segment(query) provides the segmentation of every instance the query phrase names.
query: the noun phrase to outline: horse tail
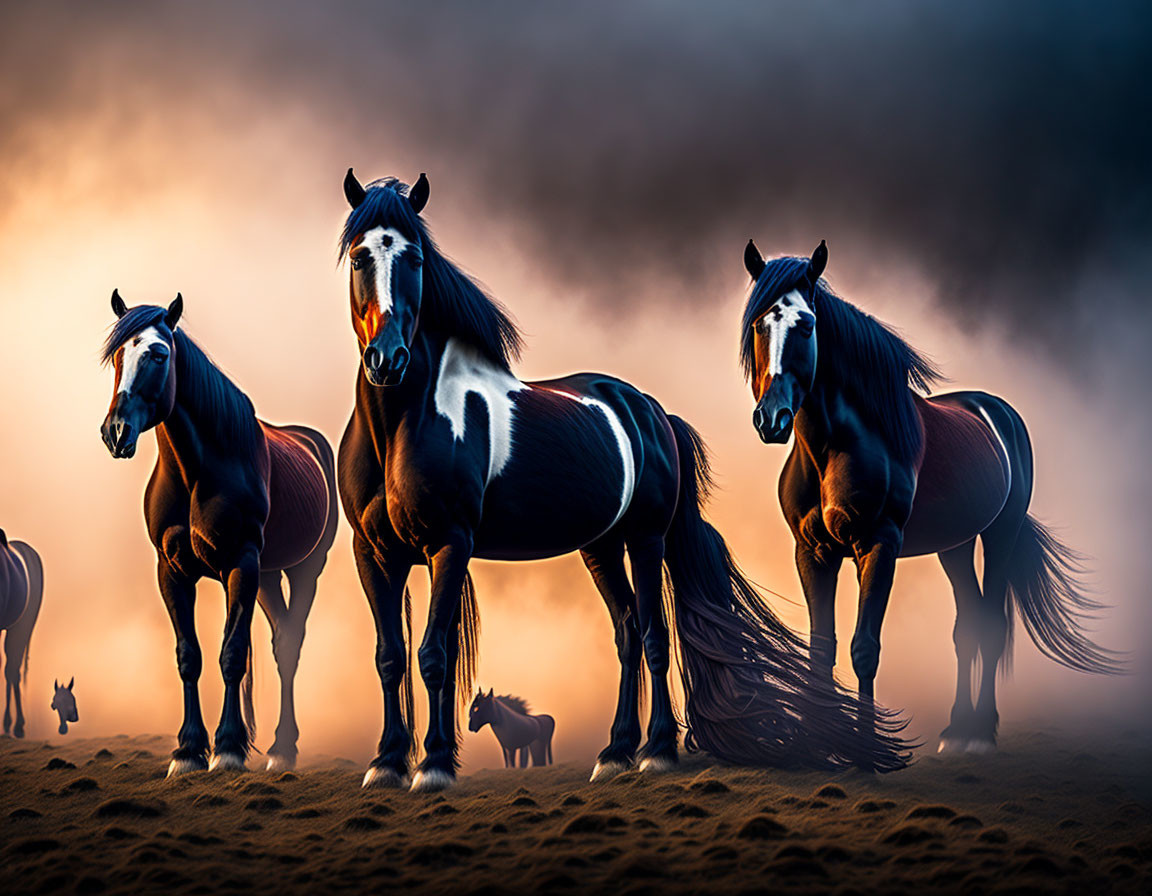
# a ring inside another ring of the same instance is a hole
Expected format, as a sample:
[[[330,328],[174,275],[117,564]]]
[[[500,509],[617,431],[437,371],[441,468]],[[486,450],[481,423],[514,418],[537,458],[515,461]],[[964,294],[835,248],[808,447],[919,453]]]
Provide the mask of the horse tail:
[[[250,744],[254,743],[257,731],[254,703],[254,695],[253,650],[250,638],[247,652],[245,672],[241,683],[242,713]]]
[[[419,757],[419,743],[414,732],[415,714],[413,678],[412,620],[412,606],[410,590],[405,586],[403,602],[404,639],[406,654],[407,673],[402,679],[400,691],[401,714],[403,723],[410,736],[408,759],[410,764],[415,764]]]
[[[457,686],[457,698],[461,706],[465,706],[471,698],[471,690],[477,671],[479,651],[479,637],[480,619],[473,580],[470,573],[466,573],[462,589],[458,630],[459,648],[456,672]]]
[[[701,507],[712,485],[706,448],[699,434],[681,418],[669,416],[680,459],[680,489],[678,507],[666,537],[667,599],[672,606],[685,696],[686,748],[702,750],[723,761],[738,764],[828,769],[857,765],[885,772],[908,765],[911,745],[898,735],[907,723],[888,712],[876,712],[875,725],[857,723],[866,713],[860,701],[836,687],[830,688],[813,673],[803,640],[778,620],[735,563],[723,538],[702,516]]]
[[[1032,640],[1043,654],[1060,664],[1077,671],[1106,674],[1122,674],[1127,670],[1120,653],[1097,645],[1084,630],[1085,626],[1104,605],[1086,595],[1085,577],[1088,571],[1084,557],[1063,543],[1031,515],[1025,515],[1007,569],[1008,583],[1007,606],[1010,632],[1015,608]]]

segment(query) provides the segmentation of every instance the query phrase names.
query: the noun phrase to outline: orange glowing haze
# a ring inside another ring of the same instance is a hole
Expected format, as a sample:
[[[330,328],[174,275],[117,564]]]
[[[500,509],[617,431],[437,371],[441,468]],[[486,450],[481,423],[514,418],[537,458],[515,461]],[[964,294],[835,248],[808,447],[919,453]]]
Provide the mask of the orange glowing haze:
[[[46,563],[46,594],[32,645],[27,705],[31,737],[56,737],[49,706],[52,679],[75,677],[82,735],[177,731],[182,710],[171,627],[154,584],[155,558],[142,521],[142,492],[156,455],[151,435],[131,461],[113,461],[98,437],[114,375],[97,362],[115,286],[130,305],[186,299],[182,326],[248,394],[264,420],[309,423],[337,443],[352,407],[359,348],[347,311],[347,270],[336,264],[335,243],[346,209],[340,181],[351,163],[362,179],[428,172],[432,195],[424,213],[442,249],[511,309],[528,346],[515,373],[527,380],[598,369],[631,381],[699,428],[711,448],[720,486],[709,513],[752,578],[774,592],[770,602],[788,623],[807,632],[807,618],[775,487],[787,448],[761,445],[751,425],[752,404],[735,355],[748,279],[740,262],[744,239],[707,226],[666,249],[670,258],[696,252],[701,275],[689,283],[651,257],[616,314],[608,312],[620,286],[601,277],[595,256],[564,278],[522,240],[536,224],[527,208],[488,212],[485,193],[447,147],[409,137],[401,121],[385,140],[359,139],[352,124],[327,115],[318,100],[265,102],[266,83],[212,80],[161,97],[116,41],[81,57],[74,84],[41,103],[5,99],[0,127],[0,345],[0,527],[37,547]],[[976,326],[943,312],[933,271],[899,255],[880,257],[867,236],[764,220],[747,222],[767,254],[806,253],[829,235],[829,280],[840,294],[894,325],[942,366],[957,388],[979,387],[1011,399],[1031,427],[1038,468],[1034,511],[1093,560],[1101,592],[1114,605],[1097,635],[1107,646],[1138,650],[1149,627],[1146,540],[1146,449],[1125,447],[1147,431],[1144,418],[1117,414],[1118,399],[1100,400],[1110,377],[1080,378],[993,316]],[[556,760],[590,762],[606,741],[619,676],[609,618],[577,556],[524,564],[472,563],[482,617],[479,684],[522,696],[557,719]],[[343,522],[309,621],[297,683],[301,759],[325,752],[364,761],[373,753],[382,722],[372,620],[352,563],[349,531]],[[931,740],[946,721],[955,682],[952,595],[934,557],[902,562],[884,630],[878,698],[912,715],[911,733]],[[1145,704],[1147,660],[1136,652],[1133,678],[1104,680],[1064,671],[1040,656],[1020,630],[1014,677],[1000,691],[1005,727]],[[213,730],[222,698],[216,657],[224,615],[221,588],[204,582],[196,612],[206,662],[201,687],[208,727]],[[254,630],[259,748],[270,745],[279,691],[265,621],[258,612]],[[848,645],[855,612],[855,580],[846,564],[838,603],[839,671],[851,683]],[[501,764],[493,737],[464,734],[464,771]],[[426,607],[427,576],[418,570],[412,580],[418,639]],[[140,51],[149,66],[164,66],[156,48]]]

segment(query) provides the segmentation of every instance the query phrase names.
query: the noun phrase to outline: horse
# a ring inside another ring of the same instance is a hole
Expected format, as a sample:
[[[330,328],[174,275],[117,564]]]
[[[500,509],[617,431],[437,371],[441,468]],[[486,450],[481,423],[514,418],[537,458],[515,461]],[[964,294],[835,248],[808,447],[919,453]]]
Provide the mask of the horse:
[[[752,423],[764,443],[785,443],[794,431],[796,438],[779,480],[780,504],[795,541],[795,560],[809,610],[812,662],[825,681],[831,680],[836,648],[834,606],[837,576],[844,558],[853,558],[859,579],[859,609],[850,653],[862,700],[871,704],[880,656],[881,629],[898,558],[936,553],[953,589],[957,608],[954,635],[958,683],[949,723],[941,735],[940,750],[982,752],[994,749],[999,719],[996,703],[996,669],[1007,669],[1013,617],[1018,614],[1039,650],[1063,665],[1084,672],[1120,672],[1116,654],[1095,645],[1083,629],[1087,617],[1102,606],[1084,594],[1082,559],[1028,512],[1034,479],[1031,442],[1023,419],[1007,401],[979,390],[927,395],[943,377],[934,364],[891,329],[833,293],[822,276],[829,254],[823,240],[810,258],[782,257],[766,262],[751,240],[745,250],[745,265],[754,283],[742,319],[741,360],[756,403]],[[978,537],[985,555],[982,581],[977,580],[973,551]],[[977,653],[983,660],[977,702],[971,702]]]
[[[66,686],[61,686],[58,681],[54,681],[54,694],[51,704],[51,709],[57,712],[60,720],[58,730],[61,735],[68,734],[68,724],[78,722],[78,713],[76,701],[73,691],[74,681],[74,676]]]
[[[251,689],[251,621],[257,600],[268,618],[281,685],[280,718],[266,764],[270,770],[295,766],[298,734],[294,703],[294,681],[307,619],[338,522],[333,451],[321,432],[302,426],[276,426],[257,418],[251,401],[178,325],[184,305],[181,294],[167,307],[141,305],[129,309],[115,290],[110,303],[117,318],[104,344],[103,361],[114,365],[115,379],[112,401],[100,433],[113,458],[132,458],[141,434],[155,428],[158,456],[145,492],[144,515],[149,537],[156,550],[159,589],[175,630],[177,667],[183,686],[184,717],[168,772],[170,776],[208,768],[243,769],[255,728]],[[194,625],[195,588],[201,577],[219,581],[225,588],[227,611],[220,662],[226,692],[211,759],[197,691],[203,661]],[[289,582],[289,599],[283,595],[282,578]]]
[[[485,725],[490,724],[503,752],[505,768],[515,768],[518,749],[520,768],[527,767],[530,754],[533,766],[552,765],[552,751],[551,742],[555,728],[554,718],[545,714],[532,714],[530,708],[522,698],[510,695],[495,696],[492,688],[486,696],[479,688],[469,708],[468,728],[473,732],[479,732]]]
[[[392,177],[361,185],[349,168],[343,190],[351,208],[340,236],[339,256],[348,261],[351,320],[359,345],[354,408],[338,450],[338,477],[342,503],[353,532],[353,555],[378,631],[376,661],[384,698],[384,730],[362,786],[405,786],[409,769],[411,707],[400,694],[410,656],[406,651],[406,582],[413,565],[427,564],[431,575],[430,613],[416,659],[430,701],[424,758],[409,782],[413,791],[451,786],[457,771],[456,694],[469,692],[475,657],[476,600],[467,569],[472,558],[525,561],[579,551],[613,621],[621,676],[610,742],[600,754],[591,778],[605,781],[639,761],[642,771],[662,771],[677,762],[678,725],[669,690],[669,623],[677,628],[686,698],[686,746],[735,763],[835,767],[856,762],[887,770],[905,765],[905,745],[893,724],[862,733],[852,720],[857,701],[845,693],[814,694],[806,650],[798,637],[779,622],[737,567],[722,537],[701,515],[711,481],[705,445],[695,430],[635,387],[611,376],[589,373],[525,383],[510,371],[522,338],[506,312],[437,249],[420,215],[431,193],[424,174],[411,189]],[[641,648],[650,671],[651,707],[646,744],[640,749],[638,695]],[[670,576],[671,620],[662,611],[663,570]]]
[[[21,697],[21,679],[27,680],[30,641],[41,606],[44,580],[42,562],[36,551],[26,543],[17,540],[9,541],[4,531],[0,528],[0,631],[6,631],[4,642],[6,697],[3,725],[4,733],[23,739],[25,732],[25,721]],[[11,711],[13,696],[15,703],[15,723],[14,727]]]

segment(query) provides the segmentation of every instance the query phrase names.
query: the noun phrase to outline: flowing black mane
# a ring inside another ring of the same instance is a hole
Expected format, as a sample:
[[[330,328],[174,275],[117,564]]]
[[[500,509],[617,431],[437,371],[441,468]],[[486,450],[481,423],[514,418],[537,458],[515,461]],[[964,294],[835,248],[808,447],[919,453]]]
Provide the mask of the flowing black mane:
[[[513,710],[523,715],[531,715],[530,707],[524,699],[513,695],[497,695],[496,699],[508,708]]]
[[[479,285],[440,253],[423,222],[407,200],[407,185],[392,177],[374,181],[367,185],[365,198],[348,216],[341,234],[339,246],[340,257],[344,258],[356,237],[378,226],[395,227],[406,238],[421,245],[424,262],[424,285],[421,318],[422,324],[468,343],[504,369],[509,369],[511,361],[519,357],[522,341],[518,329],[501,306],[484,292]]]
[[[922,426],[914,406],[912,389],[924,393],[944,378],[933,362],[902,339],[894,330],[836,295],[822,278],[818,281],[814,293],[818,353],[817,382],[830,385],[847,394],[856,409],[881,428],[900,459],[912,459],[920,452],[923,441]],[[753,288],[742,318],[741,359],[746,378],[752,375],[754,362],[753,325],[781,296],[802,284],[809,262],[807,258],[783,257],[768,262]]]
[[[121,345],[138,333],[155,326],[163,335],[172,335],[175,345],[177,388],[182,403],[195,413],[199,424],[208,427],[218,439],[234,442],[254,439],[259,425],[250,399],[213,363],[202,349],[178,327],[173,333],[165,323],[166,309],[158,306],[141,305],[131,309],[117,320],[105,341],[102,352],[102,362],[107,364]]]

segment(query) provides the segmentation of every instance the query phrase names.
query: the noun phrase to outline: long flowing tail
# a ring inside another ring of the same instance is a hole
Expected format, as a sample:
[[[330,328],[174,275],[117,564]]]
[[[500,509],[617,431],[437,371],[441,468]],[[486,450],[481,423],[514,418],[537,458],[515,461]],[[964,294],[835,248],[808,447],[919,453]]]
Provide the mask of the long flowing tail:
[[[412,626],[412,607],[410,590],[405,586],[403,601],[404,640],[406,652],[406,673],[402,680],[400,691],[401,714],[404,725],[410,736],[408,759],[410,764],[415,764],[419,758],[419,740],[415,735],[415,717],[413,671]]]
[[[1087,572],[1084,558],[1059,540],[1031,515],[1027,515],[1020,529],[1008,569],[1008,613],[1010,632],[1015,608],[1032,640],[1044,655],[1063,665],[1078,671],[1107,674],[1123,674],[1126,670],[1121,653],[1098,646],[1084,631],[1085,626],[1104,605],[1085,595],[1086,587],[1083,580]]]
[[[889,712],[877,711],[875,725],[860,725],[861,704],[839,688],[831,689],[813,675],[804,641],[778,620],[736,565],[722,537],[701,515],[701,506],[711,486],[708,458],[701,437],[681,418],[669,416],[681,461],[680,503],[665,542],[669,600],[674,609],[685,695],[686,746],[735,764],[828,769],[854,765],[888,772],[908,765],[911,744],[898,735],[906,724]]]
[[[248,734],[249,744],[254,745],[257,729],[254,705],[254,696],[253,649],[251,643],[249,643],[246,660],[245,673],[241,683],[242,713]]]
[[[458,628],[459,650],[456,670],[457,686],[456,691],[457,699],[461,706],[466,706],[472,697],[471,690],[476,674],[479,654],[479,637],[480,619],[473,580],[469,572],[465,577],[461,597],[460,619]]]

